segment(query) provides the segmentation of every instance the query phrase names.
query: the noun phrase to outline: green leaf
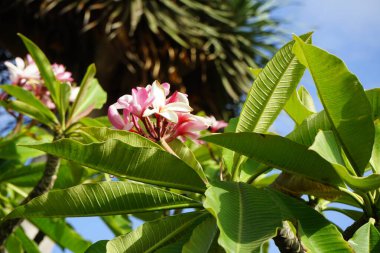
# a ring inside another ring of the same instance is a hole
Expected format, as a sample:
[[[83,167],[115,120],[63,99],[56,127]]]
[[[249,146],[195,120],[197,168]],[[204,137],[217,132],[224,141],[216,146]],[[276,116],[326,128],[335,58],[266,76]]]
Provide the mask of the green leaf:
[[[334,132],[341,143],[344,150],[350,162],[359,176],[363,175],[365,168],[370,160],[374,137],[374,129],[371,106],[359,81],[356,76],[349,71],[343,61],[331,54],[317,47],[305,43],[299,38],[294,36],[296,41],[293,50],[297,57],[309,70],[317,87],[318,93],[327,115],[332,124]]]
[[[205,182],[207,182],[207,179],[205,174],[201,165],[196,158],[191,150],[184,144],[180,141],[180,140],[176,139],[168,143],[168,144],[178,156],[181,159],[192,168],[194,169],[201,179]]]
[[[303,121],[301,125],[300,125],[294,130],[286,136],[289,139],[300,144],[302,144],[306,146],[311,146],[319,130],[329,130],[333,129],[326,114],[324,110],[320,112],[312,115]]]
[[[46,143],[38,145],[26,145],[46,152],[94,169],[114,175],[130,179],[147,183],[161,185],[167,187],[192,191],[197,192],[204,192],[205,185],[193,169],[184,162],[175,156],[157,148],[133,147],[119,140],[111,139],[101,143],[84,144],[70,139],[63,139],[52,143]]]
[[[7,239],[5,242],[5,248],[6,248],[8,252],[17,253],[23,253],[23,250],[21,241],[18,239],[16,235],[11,234]]]
[[[18,207],[11,212],[7,218],[26,217],[77,217],[103,215],[123,214],[180,208],[199,207],[200,203],[187,197],[154,187],[148,185],[129,182],[100,182],[100,183],[80,185],[66,189],[60,190],[53,190],[40,196],[35,198],[26,204]]]
[[[106,141],[110,139],[116,139],[121,141],[129,145],[136,147],[148,147],[160,149],[164,150],[160,145],[138,134],[131,132],[123,130],[119,130],[111,129],[107,127],[81,127],[78,131],[84,139],[89,140],[84,143],[98,142],[102,142]]]
[[[372,166],[377,173],[380,173],[380,119],[377,119],[375,122],[375,139],[371,157],[370,162]]]
[[[1,164],[0,183],[7,182],[11,183],[18,186],[25,187],[34,187],[41,178],[45,167],[45,163],[33,163],[28,166],[23,166],[22,164],[14,163],[10,163],[8,160],[7,164]]]
[[[277,208],[273,208],[274,203],[268,199],[268,196],[255,188],[243,183],[227,182],[214,182],[210,188],[206,191],[206,199],[204,203],[205,208],[211,212],[216,219],[220,232],[218,243],[228,252],[250,252],[260,247],[263,242],[275,236],[277,228],[282,226],[282,218]]]
[[[263,163],[274,168],[277,168],[293,174],[304,176],[310,179],[314,180],[334,186],[342,185],[342,181],[339,176],[335,171],[332,165],[322,158],[315,152],[302,145],[280,136],[251,133],[246,132],[244,133],[230,133],[210,135],[202,138],[202,139],[230,149]]]
[[[71,109],[69,117],[69,123],[73,123],[86,116],[94,109],[99,109],[103,106],[107,99],[107,95],[98,82],[94,77],[96,73],[96,68],[94,64],[91,64],[88,68],[86,73],[80,85],[80,89],[77,97]]]
[[[183,247],[182,252],[185,253],[191,253],[195,252],[200,253],[206,253],[210,252],[210,249],[214,240],[214,238],[217,234],[218,229],[217,231],[216,221],[214,217],[211,217],[205,220],[194,229],[191,236],[189,240]]]
[[[217,223],[220,230],[219,243],[228,252],[252,252],[276,234],[277,228],[282,226],[282,221],[287,220],[293,221],[298,225],[301,238],[306,247],[309,252],[352,252],[340,233],[335,226],[330,223],[326,219],[313,209],[309,207],[301,201],[272,190],[264,189],[258,189],[250,185],[239,182],[213,182],[206,192],[206,198],[204,205],[213,215],[217,219]],[[328,238],[328,244],[326,244],[326,238]]]
[[[297,125],[299,125],[307,118],[311,115],[315,113],[315,109],[311,96],[306,89],[302,85],[299,90],[294,90],[294,91],[284,107],[284,108],[287,113],[294,121]]]
[[[366,90],[365,92],[368,99],[372,107],[372,112],[373,118],[374,120],[379,119],[380,119],[380,88],[376,88],[374,89]]]
[[[23,143],[30,143],[38,141],[49,141],[53,138],[48,135],[38,136],[36,139],[31,132],[31,136],[29,136],[28,133],[22,133],[17,135],[10,138],[5,139],[1,140],[0,145],[0,159],[11,159],[18,160],[23,163],[27,161],[28,159],[40,156],[44,154],[43,152],[34,149],[18,146]]]
[[[322,111],[309,117],[299,126],[289,134],[286,137],[298,143],[308,146],[312,145],[317,134],[319,130],[332,130],[331,124],[325,111]],[[373,89],[365,91],[372,108],[373,118],[376,119],[380,119],[380,89]]]
[[[110,241],[108,240],[100,240],[90,246],[85,252],[86,253],[103,253],[107,252],[107,243]]]
[[[70,84],[66,83],[59,83],[59,105],[57,106],[59,117],[60,115],[61,124],[64,125],[66,124],[66,118],[65,120],[66,114],[66,112],[69,105],[70,99],[71,88]]]
[[[60,164],[59,169],[57,174],[57,178],[54,184],[54,189],[63,189],[77,185],[80,183],[82,178],[85,174],[85,168],[82,166],[75,163],[64,160],[62,160]]]
[[[58,107],[60,104],[59,96],[60,90],[59,83],[56,79],[50,63],[48,59],[47,59],[45,55],[39,47],[29,39],[23,35],[19,33],[18,35],[22,40],[28,51],[35,62],[44,81],[45,85],[50,92],[54,102]]]
[[[21,227],[18,227],[15,231],[14,233],[15,235],[21,243],[24,250],[28,253],[40,253],[40,251],[37,244],[26,235],[24,231]]]
[[[107,253],[126,252],[124,253],[133,252],[152,252],[172,241],[172,240],[181,236],[198,224],[208,216],[208,213],[204,212],[192,212],[168,217],[154,221],[145,223],[133,231],[125,235],[110,240],[106,245]],[[92,253],[92,251],[87,251],[88,253]]]
[[[355,251],[355,252],[366,253],[371,253],[380,252],[380,234],[376,227],[374,226],[375,220],[371,218],[369,222],[365,224],[356,231],[354,235],[349,241],[349,242]]]
[[[91,244],[90,242],[82,238],[82,236],[77,233],[71,226],[62,219],[57,219],[35,218],[31,218],[30,221],[40,230],[44,233],[51,239],[57,243],[57,244],[63,248],[66,248],[75,253],[81,253],[85,251]]]
[[[18,86],[12,85],[2,85],[0,88],[4,90],[4,91],[17,99],[23,103],[17,103],[23,105],[29,108],[21,108],[21,113],[24,113],[33,118],[49,126],[59,123],[56,117],[52,111],[38,99],[30,92]],[[14,101],[10,101],[10,104],[13,104]],[[30,112],[35,112],[37,113],[30,114]]]
[[[260,73],[254,82],[245,102],[237,125],[236,132],[256,132],[265,133],[278,115],[300,80],[306,68],[300,64],[291,51],[294,43],[294,40],[281,48],[268,63]],[[300,37],[307,42],[311,42],[311,33],[304,34]]]
[[[83,118],[81,118],[79,122],[84,126],[91,127],[112,127],[112,125],[109,121],[108,117],[106,116],[100,116],[102,117],[91,118],[87,117]]]
[[[330,163],[337,173],[345,183],[353,189],[360,190],[365,192],[376,189],[380,187],[380,174],[372,174],[366,177],[362,177],[352,176],[344,166],[344,162],[341,156],[339,147],[336,142],[333,132],[329,131],[320,131],[317,135],[313,144],[309,149],[318,153],[322,157]]]
[[[281,48],[268,63],[260,73],[254,82],[248,94],[242,109],[236,129],[236,132],[252,132],[265,133],[269,128],[281,111],[289,98],[297,86],[304,72],[305,68],[302,64],[300,64],[292,52],[294,40]],[[232,174],[234,179],[241,173],[239,168],[244,159],[237,154],[234,154],[234,160]],[[309,43],[311,40],[311,32],[300,37]]]

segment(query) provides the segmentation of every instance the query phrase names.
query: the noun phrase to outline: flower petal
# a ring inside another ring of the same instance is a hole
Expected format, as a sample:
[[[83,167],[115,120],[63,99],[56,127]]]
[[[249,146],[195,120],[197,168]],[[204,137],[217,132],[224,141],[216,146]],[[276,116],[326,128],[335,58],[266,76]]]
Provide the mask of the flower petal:
[[[114,105],[109,106],[108,111],[108,117],[111,123],[115,128],[120,129],[124,129],[125,125],[125,123],[120,115],[117,110],[121,106],[117,103],[113,104]]]
[[[173,102],[175,103],[166,104],[161,111],[165,110],[165,111],[169,110],[179,112],[191,112],[192,110],[192,109],[188,104],[180,102]]]
[[[172,122],[176,123],[178,122],[178,118],[177,114],[173,111],[169,110],[163,110],[165,111],[160,111],[158,114]]]
[[[158,81],[154,81],[152,85],[151,94],[154,98],[152,104],[154,108],[159,108],[165,105],[166,100],[165,91]]]

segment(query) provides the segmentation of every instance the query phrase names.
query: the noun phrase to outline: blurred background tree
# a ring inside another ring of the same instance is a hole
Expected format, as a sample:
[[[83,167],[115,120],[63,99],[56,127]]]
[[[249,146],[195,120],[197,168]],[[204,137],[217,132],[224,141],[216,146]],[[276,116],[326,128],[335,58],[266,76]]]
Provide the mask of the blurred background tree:
[[[253,80],[248,68],[263,66],[275,49],[276,44],[283,34],[278,30],[279,21],[269,15],[277,6],[275,1],[253,0],[128,0],[2,0],[0,8],[0,47],[7,49],[17,56],[22,56],[26,53],[16,33],[21,32],[37,43],[52,61],[62,63],[73,73],[76,80],[80,79],[89,63],[95,62],[98,69],[98,78],[110,96],[108,101],[115,101],[119,96],[130,92],[131,87],[138,85],[145,85],[156,79],[162,82],[170,82],[176,89],[190,94],[190,102],[197,111],[202,110],[226,118],[233,113],[234,104],[238,103],[241,97],[250,87]]]

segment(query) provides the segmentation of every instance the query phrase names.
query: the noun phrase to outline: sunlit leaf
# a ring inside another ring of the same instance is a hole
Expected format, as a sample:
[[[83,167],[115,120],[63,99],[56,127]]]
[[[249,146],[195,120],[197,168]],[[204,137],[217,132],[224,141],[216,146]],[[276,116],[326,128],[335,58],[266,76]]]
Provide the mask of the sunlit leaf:
[[[175,156],[163,150],[154,148],[134,147],[118,140],[110,139],[101,143],[95,143],[85,144],[69,139],[63,139],[52,143],[47,143],[36,145],[28,145],[28,147],[32,147],[94,169],[114,175],[152,184],[198,192],[203,192],[205,188],[204,183],[194,170],[181,160]]]
[[[380,234],[378,230],[374,225],[375,220],[371,219],[371,220],[362,226],[356,231],[354,235],[349,241],[349,242],[355,251],[355,252],[366,253],[371,253],[380,252]]]
[[[228,133],[212,135],[202,138],[202,139],[230,149],[243,155],[250,157],[271,167],[280,169],[293,174],[304,176],[307,178],[334,186],[342,185],[342,181],[330,163],[325,160],[312,150],[308,150],[307,146],[302,145],[280,136],[244,132],[242,133]]]
[[[104,248],[104,242],[98,245],[103,249],[103,252],[112,253],[122,252],[126,253],[131,252],[151,252],[156,250],[173,240],[182,236],[185,232],[190,230],[200,222],[205,219],[208,215],[206,212],[194,212],[190,213],[182,214],[167,217],[154,221],[145,223],[133,231],[125,235],[117,237],[107,242]],[[91,250],[87,250],[86,253],[95,253],[98,247],[91,247]]]
[[[367,191],[374,190],[380,187],[380,174],[372,174],[368,176],[364,177],[359,177],[351,175],[348,171],[344,166],[344,162],[341,156],[340,150],[335,140],[333,132],[329,131],[320,131],[317,135],[313,144],[310,148],[310,150],[314,150],[316,152],[322,157],[329,162],[345,183],[351,187],[351,188],[363,191]]]
[[[69,117],[69,123],[73,123],[86,116],[94,109],[100,109],[106,101],[107,95],[98,82],[96,78],[94,78],[96,71],[95,65],[93,64],[88,67],[88,68],[86,73],[82,80],[80,85],[80,89],[78,94],[71,109]]]
[[[355,170],[358,176],[362,175],[368,163],[371,156],[372,147],[374,140],[374,129],[371,106],[357,77],[349,71],[343,61],[331,54],[317,47],[305,43],[295,35],[294,37],[296,41],[293,50],[300,62],[308,68],[313,78],[317,88],[319,96],[329,119],[338,138],[348,158]]]
[[[60,190],[54,190],[35,198],[26,204],[18,207],[9,214],[7,218],[24,217],[77,217],[103,215],[126,214],[131,213],[180,208],[187,208],[201,206],[199,202],[183,196],[151,186],[129,182],[99,182],[101,183],[79,185],[71,188]]]
[[[219,242],[227,252],[251,252],[259,248],[265,242],[276,235],[277,228],[282,227],[282,221],[285,220],[297,221],[302,242],[304,242],[307,249],[311,252],[352,252],[347,242],[345,242],[342,236],[334,225],[329,222],[317,212],[300,201],[272,190],[264,189],[258,189],[250,185],[239,182],[213,182],[211,187],[206,192],[206,199],[204,205],[213,215],[216,219],[220,231]],[[324,243],[328,238],[329,244]]]

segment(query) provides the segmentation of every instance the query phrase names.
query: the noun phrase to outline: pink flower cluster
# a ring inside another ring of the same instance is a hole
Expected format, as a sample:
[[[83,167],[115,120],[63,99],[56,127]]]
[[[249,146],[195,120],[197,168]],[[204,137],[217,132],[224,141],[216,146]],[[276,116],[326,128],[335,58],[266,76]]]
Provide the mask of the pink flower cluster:
[[[50,97],[50,93],[44,85],[44,82],[40,75],[40,73],[36,64],[33,60],[30,55],[27,56],[25,61],[18,57],[15,60],[15,64],[8,61],[4,63],[9,70],[11,83],[18,86],[30,91],[45,104],[51,109],[55,109],[55,106]],[[54,63],[51,67],[55,76],[58,81],[67,83],[71,85],[71,82],[73,82],[72,74],[66,70],[64,66],[59,64]],[[70,101],[74,101],[79,90],[79,87],[72,87],[70,97]],[[1,100],[5,98],[7,94],[2,93],[0,96]]]
[[[132,89],[132,94],[120,97],[117,102],[110,106],[108,110],[108,117],[113,126],[118,129],[128,130],[139,134],[154,141],[164,140],[169,142],[176,138],[180,138],[183,142],[186,137],[192,139],[198,139],[200,130],[205,130],[214,124],[214,130],[218,127],[223,127],[226,125],[215,125],[217,121],[213,117],[214,123],[211,118],[207,118],[198,116],[191,114],[192,109],[189,105],[189,102],[186,94],[176,91],[172,95],[168,97],[170,90],[170,84],[166,83],[160,84],[157,80],[151,85],[144,87],[139,87]],[[122,110],[122,115],[119,114],[118,110]]]

